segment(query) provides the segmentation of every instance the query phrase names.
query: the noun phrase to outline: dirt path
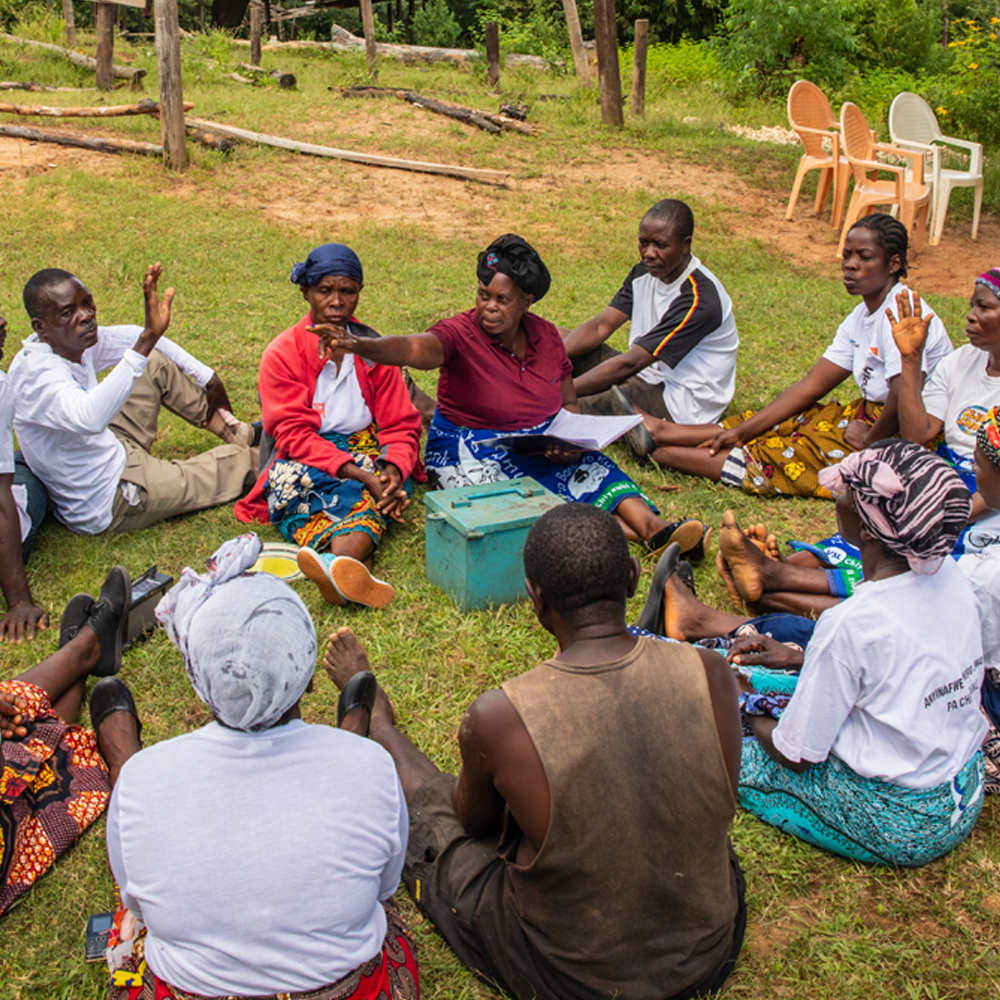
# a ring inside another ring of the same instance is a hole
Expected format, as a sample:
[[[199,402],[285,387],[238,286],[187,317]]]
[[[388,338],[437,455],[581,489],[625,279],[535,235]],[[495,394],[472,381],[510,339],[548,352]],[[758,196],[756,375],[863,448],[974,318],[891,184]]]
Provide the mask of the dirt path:
[[[223,201],[242,211],[255,210],[306,231],[326,227],[332,222],[366,220],[376,224],[412,224],[439,236],[464,237],[481,242],[495,234],[494,203],[502,202],[505,221],[517,226],[519,213],[537,234],[538,221],[529,219],[531,203],[573,187],[604,190],[610,200],[626,191],[666,192],[716,203],[726,214],[721,218],[734,239],[755,239],[790,261],[836,278],[840,271],[835,256],[838,233],[830,229],[826,218],[813,218],[810,200],[800,200],[792,222],[785,221],[786,195],[752,187],[733,172],[628,149],[609,151],[596,149],[576,149],[571,162],[560,161],[546,167],[543,177],[521,178],[514,163],[513,196],[490,188],[436,176],[383,170],[303,157],[290,157],[282,163],[280,195],[229,184]],[[974,276],[1000,261],[1000,222],[988,215],[982,222],[977,243],[970,240],[968,222],[947,225],[942,245],[926,248],[911,264],[910,279],[921,291],[967,296]],[[93,170],[106,176],[122,169],[121,161],[104,154],[0,137],[0,183],[16,191],[25,178],[63,167]],[[405,132],[437,127],[438,123],[399,115],[398,108],[384,106],[351,117],[351,140],[377,144],[379,131],[388,127]],[[202,197],[204,180],[175,179],[171,186],[177,196]],[[317,184],[325,187],[321,210],[317,205]],[[552,223],[553,236],[566,237]],[[317,138],[324,128],[316,125]]]

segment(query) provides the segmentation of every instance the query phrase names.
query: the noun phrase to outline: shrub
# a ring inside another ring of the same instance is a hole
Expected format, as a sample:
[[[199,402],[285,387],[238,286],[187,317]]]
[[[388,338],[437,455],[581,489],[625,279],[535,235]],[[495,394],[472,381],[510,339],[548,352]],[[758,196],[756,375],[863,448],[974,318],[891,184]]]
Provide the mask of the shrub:
[[[1000,116],[996,113],[1000,103],[1000,18],[994,16],[981,22],[969,19],[952,21],[952,39],[948,46],[956,56],[949,71],[929,79],[923,87],[923,94],[935,109],[944,132],[992,145],[1000,144]]]
[[[722,79],[722,72],[717,51],[706,41],[695,41],[683,37],[677,44],[651,44],[648,49],[647,60],[647,86],[651,92],[654,87],[681,87],[710,82],[717,82]],[[634,55],[634,46],[630,46],[621,53],[621,72],[623,80],[631,77]]]
[[[553,5],[550,0],[527,0],[518,4],[507,0],[486,0],[479,9],[477,26],[473,33],[477,48],[484,49],[485,24],[494,20],[499,24],[501,54],[516,53],[537,55],[547,59],[553,67],[564,68],[570,52],[569,38],[561,3]]]
[[[829,95],[835,108],[847,100],[859,105],[871,127],[879,129],[882,139],[887,139],[888,113],[893,99],[903,91],[921,92],[924,85],[920,78],[902,70],[890,68],[877,68],[854,75],[841,92]]]
[[[738,93],[777,96],[783,94],[795,79],[804,77],[826,85],[842,83],[846,77],[850,58],[856,47],[855,31],[843,16],[840,0],[732,0],[725,15],[725,35],[720,46],[720,59],[723,67],[732,74]]]
[[[410,34],[413,44],[437,47],[452,48],[457,46],[463,30],[449,8],[445,0],[427,0],[426,4],[415,11],[410,27]]]

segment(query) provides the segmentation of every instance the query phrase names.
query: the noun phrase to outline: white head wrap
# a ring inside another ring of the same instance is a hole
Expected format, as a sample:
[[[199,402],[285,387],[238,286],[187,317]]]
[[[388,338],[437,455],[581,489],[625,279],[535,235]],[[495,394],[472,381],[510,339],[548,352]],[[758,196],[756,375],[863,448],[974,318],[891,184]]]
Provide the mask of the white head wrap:
[[[301,697],[314,673],[317,650],[315,629],[307,608],[292,588],[272,575],[265,573],[244,575],[260,554],[261,543],[253,532],[226,542],[206,563],[207,572],[201,575],[186,567],[179,582],[159,602],[155,614],[183,656],[186,671],[194,689],[222,723],[238,730],[257,732],[273,726]]]

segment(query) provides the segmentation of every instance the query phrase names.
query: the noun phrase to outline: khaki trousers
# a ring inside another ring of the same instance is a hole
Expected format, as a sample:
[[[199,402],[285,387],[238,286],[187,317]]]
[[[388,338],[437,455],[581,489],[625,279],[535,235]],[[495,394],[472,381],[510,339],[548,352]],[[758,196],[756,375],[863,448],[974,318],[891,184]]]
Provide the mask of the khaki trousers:
[[[623,393],[637,406],[654,417],[670,419],[663,397],[663,384],[649,384],[635,374],[619,386]],[[577,378],[613,357],[619,356],[621,352],[617,351],[605,343],[585,354],[573,359],[573,377]],[[590,396],[582,397],[578,400],[582,414],[613,415],[611,389]]]
[[[160,408],[164,407],[195,426],[202,428],[209,414],[205,391],[188,378],[161,352],[154,350],[143,374],[137,381],[127,401],[110,425],[112,431],[126,449],[127,461],[120,478],[139,487],[140,499],[137,505],[130,505],[120,490],[116,493],[108,533],[122,533],[144,528],[170,517],[227,503],[241,496],[255,482],[257,471],[257,449],[223,444],[185,460],[161,460],[152,456],[149,451],[157,437],[157,424]]]

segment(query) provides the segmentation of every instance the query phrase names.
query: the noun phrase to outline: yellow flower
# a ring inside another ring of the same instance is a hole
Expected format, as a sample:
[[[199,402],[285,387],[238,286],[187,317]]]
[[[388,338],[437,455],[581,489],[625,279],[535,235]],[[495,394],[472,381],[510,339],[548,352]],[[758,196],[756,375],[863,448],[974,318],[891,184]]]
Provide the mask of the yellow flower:
[[[942,107],[937,107],[936,111],[938,115],[945,115],[948,113],[946,108]]]
[[[974,70],[978,69],[978,63],[971,63],[967,65],[969,69]]]

